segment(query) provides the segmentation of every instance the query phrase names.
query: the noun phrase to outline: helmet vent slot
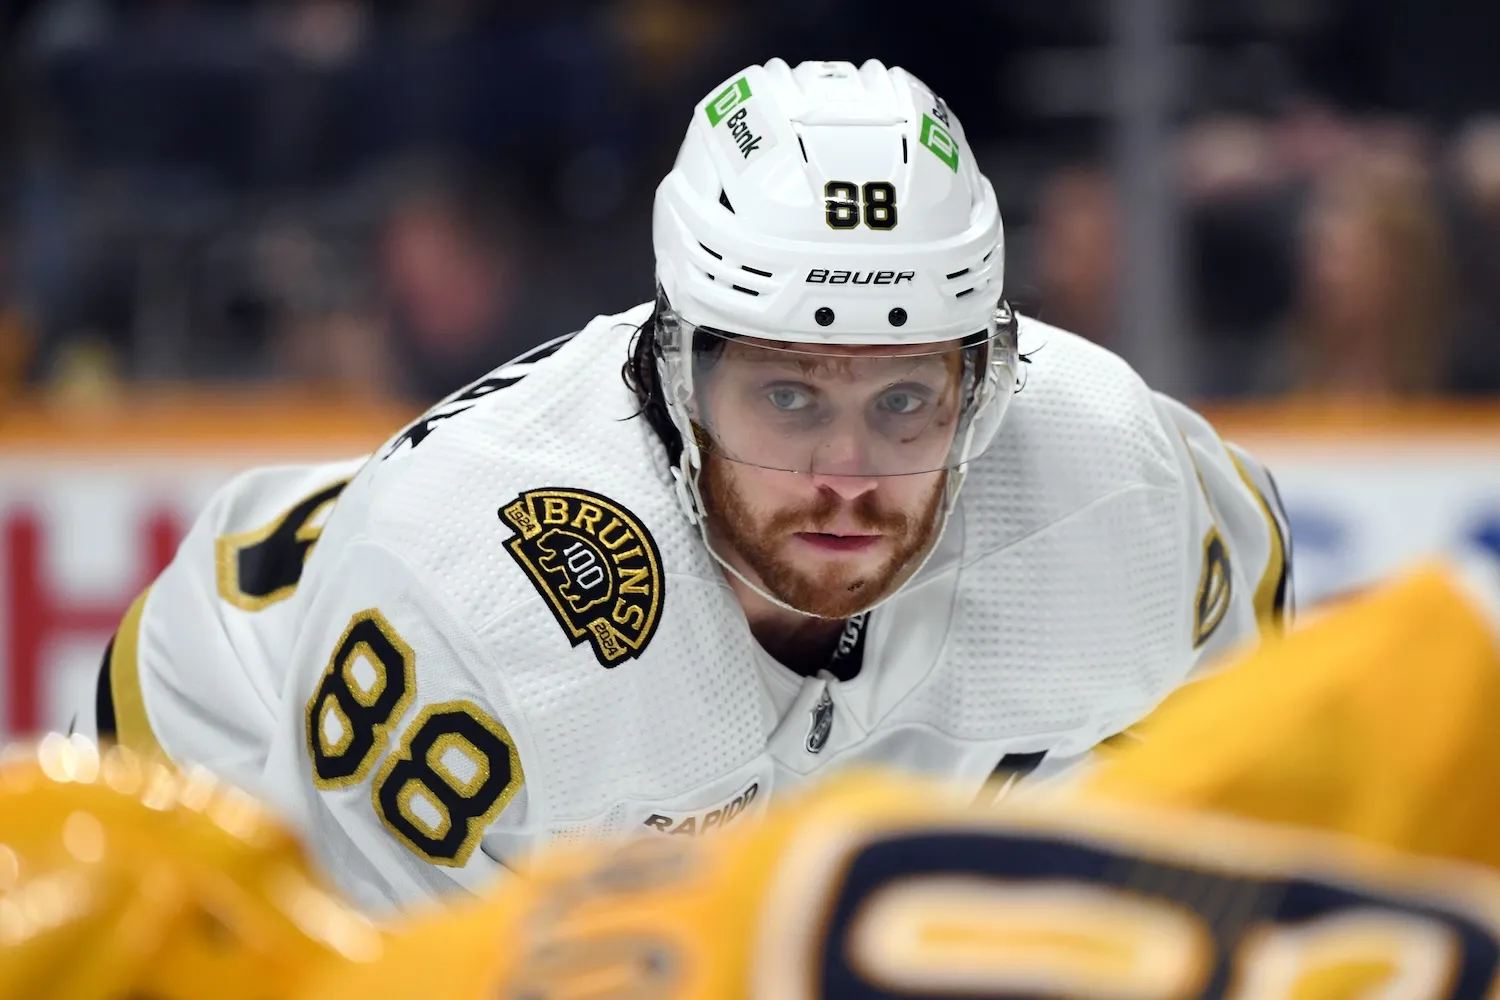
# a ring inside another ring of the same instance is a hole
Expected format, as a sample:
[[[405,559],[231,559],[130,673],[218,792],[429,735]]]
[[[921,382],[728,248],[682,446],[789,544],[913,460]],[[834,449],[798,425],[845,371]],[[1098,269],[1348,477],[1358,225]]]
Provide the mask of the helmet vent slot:
[[[944,278],[951,280],[968,273],[970,268],[966,267],[955,272],[947,274]]]
[[[749,273],[769,278],[774,276],[772,273],[754,268],[747,265],[741,265],[741,269]]]
[[[728,198],[725,190],[722,187],[719,196],[719,203],[729,211],[734,214],[734,209]]]
[[[723,255],[719,253],[699,242],[699,246],[713,257],[719,260],[723,259]]]
[[[731,286],[736,291],[744,293],[751,296],[758,296],[760,293],[756,291],[736,284]]]
[[[908,163],[908,143],[907,138],[904,134],[902,137],[902,163]]]
[[[802,157],[805,163],[810,163],[808,155],[806,151],[802,136],[798,134],[797,138]]]
[[[966,289],[955,294],[955,298],[961,298],[968,295],[975,290],[974,286]]]

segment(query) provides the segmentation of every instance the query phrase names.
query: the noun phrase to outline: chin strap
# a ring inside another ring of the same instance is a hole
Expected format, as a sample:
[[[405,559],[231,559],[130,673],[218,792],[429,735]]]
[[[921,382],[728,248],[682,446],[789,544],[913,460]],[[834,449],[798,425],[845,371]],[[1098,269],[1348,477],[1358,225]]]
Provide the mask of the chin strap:
[[[719,553],[710,536],[705,504],[698,486],[698,465],[699,452],[695,442],[685,435],[685,443],[680,463],[671,470],[675,483],[675,491],[679,504],[690,523],[697,526],[700,538],[709,554],[723,569],[765,600],[785,610],[812,617],[819,617],[789,604],[770,593],[762,586],[749,579]]]

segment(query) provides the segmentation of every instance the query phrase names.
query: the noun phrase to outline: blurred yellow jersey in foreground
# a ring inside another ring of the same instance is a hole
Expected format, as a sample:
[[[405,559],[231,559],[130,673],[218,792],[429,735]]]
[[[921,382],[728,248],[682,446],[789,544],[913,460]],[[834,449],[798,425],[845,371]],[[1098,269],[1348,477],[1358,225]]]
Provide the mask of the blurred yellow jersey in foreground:
[[[220,785],[207,773],[185,775],[117,748],[100,753],[86,740],[52,735],[36,747],[14,748],[0,757],[0,1000],[279,1000],[296,995],[312,971],[328,964],[340,968],[381,954],[378,930],[322,888],[308,868],[302,848],[249,797]]]
[[[551,854],[537,861],[525,886],[422,922],[389,939],[381,962],[337,972],[304,999],[347,994],[371,1000],[517,998],[813,998],[1061,996],[1336,1000],[1495,996],[1500,948],[1500,875],[1446,858],[1500,864],[1500,581],[1491,562],[1438,564],[1418,571],[1176,696],[1129,745],[1061,803],[1054,797],[981,812],[935,788],[875,777],[846,780],[776,812],[762,825],[688,843],[676,838]]]
[[[378,934],[316,886],[293,843],[232,793],[54,737],[27,760],[0,767],[0,1000],[234,998],[513,1000],[1078,996],[1143,1000],[1209,997],[1350,1000],[1357,998],[1493,997],[1500,964],[1500,796],[1493,794],[1500,774],[1500,581],[1489,564],[1455,562],[1420,570],[1176,696],[1117,754],[1075,789],[982,811],[934,786],[874,776],[851,777],[777,809],[761,824],[705,838],[664,838],[548,852],[498,893]]]

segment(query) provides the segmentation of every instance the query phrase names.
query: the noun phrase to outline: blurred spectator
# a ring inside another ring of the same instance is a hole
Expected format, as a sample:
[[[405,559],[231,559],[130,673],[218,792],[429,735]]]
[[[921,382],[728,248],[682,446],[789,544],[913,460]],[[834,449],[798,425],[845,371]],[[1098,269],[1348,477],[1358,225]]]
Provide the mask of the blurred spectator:
[[[1041,299],[1039,314],[1044,321],[1107,345],[1115,324],[1116,290],[1116,208],[1112,181],[1103,171],[1091,166],[1067,168],[1046,180],[1039,204],[1036,239],[1036,276]]]
[[[1181,166],[1186,285],[1199,391],[1208,396],[1241,396],[1266,390],[1266,357],[1278,329],[1284,325],[1294,296],[1296,231],[1305,200],[1303,175],[1327,158],[1342,140],[1335,130],[1321,127],[1332,119],[1299,114],[1275,126],[1246,116],[1209,117],[1189,128],[1183,138]]]
[[[1500,392],[1500,118],[1487,118],[1474,121],[1460,136],[1453,149],[1452,172],[1456,185],[1454,218],[1462,284],[1461,312],[1450,389],[1469,394]]]
[[[389,347],[396,362],[398,390],[418,402],[433,402],[517,353],[507,324],[517,296],[517,261],[509,246],[512,235],[493,206],[469,201],[452,189],[433,187],[415,190],[398,202],[384,223],[378,242],[378,265],[389,326]]]
[[[283,379],[313,386],[322,392],[349,397],[389,395],[393,390],[395,376],[383,334],[384,330],[371,289],[373,283],[358,265],[355,252],[294,218],[277,221],[258,236],[254,250],[254,277],[264,291],[276,316],[275,369]]]
[[[517,220],[501,206],[496,186],[446,170],[423,168],[394,177],[370,238],[364,251],[291,220],[264,233],[258,254],[261,279],[281,314],[279,353],[284,376],[346,395],[399,396],[425,407],[530,346],[531,340],[517,336],[518,309],[523,298]]]
[[[1328,398],[1380,399],[1433,393],[1440,389],[1449,356],[1454,306],[1451,253],[1439,214],[1420,171],[1409,164],[1365,157],[1331,173],[1317,189],[1303,230],[1300,297],[1288,330],[1290,362],[1283,373],[1293,391]]]

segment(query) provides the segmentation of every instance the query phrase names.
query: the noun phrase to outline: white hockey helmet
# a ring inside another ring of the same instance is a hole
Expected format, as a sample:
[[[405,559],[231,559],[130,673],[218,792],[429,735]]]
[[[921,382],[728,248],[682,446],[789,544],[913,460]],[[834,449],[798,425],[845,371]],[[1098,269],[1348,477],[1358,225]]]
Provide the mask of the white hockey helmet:
[[[657,367],[667,409],[684,443],[678,470],[680,500],[691,519],[704,520],[698,478],[705,449],[744,464],[827,475],[876,476],[948,470],[946,516],[970,462],[993,441],[1015,385],[1017,358],[1014,318],[1001,300],[1004,252],[999,206],[989,181],[979,172],[961,126],[942,99],[908,72],[879,63],[807,62],[794,68],[777,58],[737,73],[698,104],[673,168],[656,190],[653,235],[658,286]],[[762,374],[791,368],[880,385],[885,395],[875,404],[825,399],[767,383]],[[729,384],[757,402],[729,407],[710,406],[698,395],[727,372],[744,376]]]

